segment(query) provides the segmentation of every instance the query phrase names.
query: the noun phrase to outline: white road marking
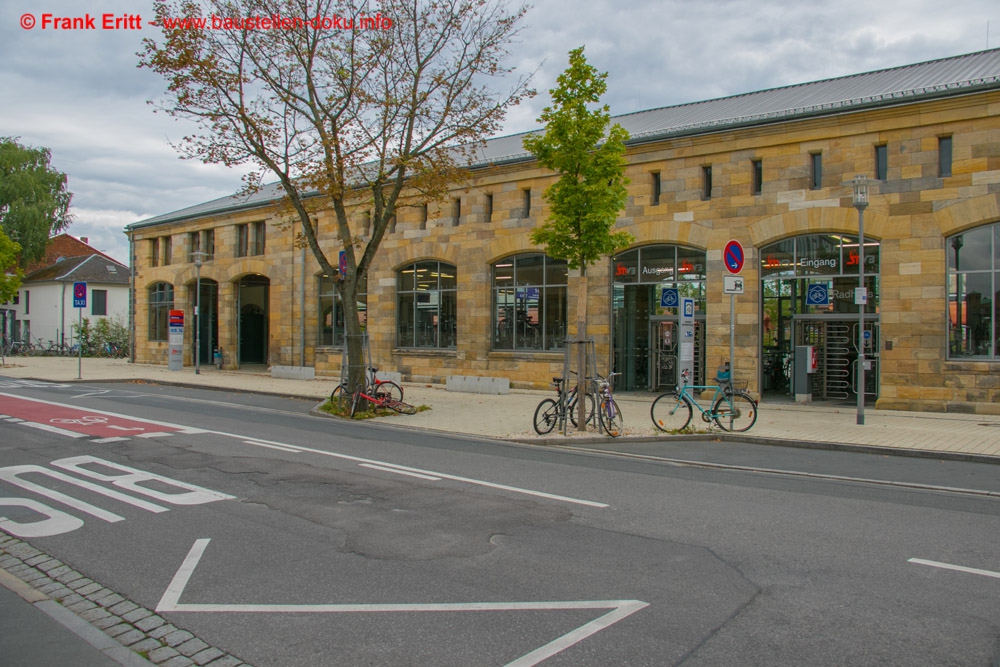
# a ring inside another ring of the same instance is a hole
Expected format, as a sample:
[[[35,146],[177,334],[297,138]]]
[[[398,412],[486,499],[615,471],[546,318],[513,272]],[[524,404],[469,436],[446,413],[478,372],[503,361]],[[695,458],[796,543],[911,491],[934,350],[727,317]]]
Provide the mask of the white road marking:
[[[299,449],[288,446],[282,446],[271,444],[250,440],[242,440],[246,444],[282,451],[290,453],[303,453]]]
[[[88,437],[83,433],[79,433],[56,427],[51,425],[28,421],[23,421],[22,425],[57,434],[73,438],[79,438]]]
[[[297,453],[305,452],[358,463],[389,467],[395,470],[436,477],[453,481],[520,494],[562,502],[598,508],[608,508],[607,504],[555,494],[428,470],[399,465],[387,462],[358,457],[273,441],[253,438],[243,435],[197,428],[170,423],[138,418],[113,412],[95,410],[94,412],[125,419],[177,429],[176,433],[189,434],[212,434],[233,438],[254,446],[295,449]],[[0,396],[9,396],[13,398],[80,410],[78,406],[0,393]],[[51,426],[25,422],[29,425],[76,438],[86,436],[75,432],[58,430]],[[135,436],[148,438],[172,435],[169,433],[146,433]]]
[[[130,440],[130,438],[122,437],[107,437],[109,438],[94,439],[90,441],[92,442],[102,444],[106,444],[115,442],[126,441]]]
[[[418,473],[410,472],[385,466],[363,463],[359,466],[376,470],[414,477],[430,481],[441,481],[440,477],[432,476]]]
[[[944,569],[990,577],[1000,579],[1000,572],[995,572],[934,561],[914,558],[909,558],[908,562]]]
[[[135,437],[140,438],[147,438],[164,437],[173,436],[175,432],[151,432],[147,433],[136,434]]]
[[[506,667],[532,667],[650,605],[638,600],[494,602],[386,604],[309,604],[305,605],[281,604],[254,605],[250,604],[182,604],[179,600],[210,541],[207,537],[196,540],[156,606],[156,613],[177,612],[253,613],[387,613],[396,612],[417,613],[438,612],[541,611],[582,610],[610,610],[609,612],[509,663]]]

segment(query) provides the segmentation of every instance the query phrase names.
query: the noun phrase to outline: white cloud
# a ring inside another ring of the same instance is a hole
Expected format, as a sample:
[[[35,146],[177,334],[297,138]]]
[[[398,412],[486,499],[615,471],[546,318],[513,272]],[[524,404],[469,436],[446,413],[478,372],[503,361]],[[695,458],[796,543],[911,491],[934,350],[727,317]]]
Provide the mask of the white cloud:
[[[571,49],[584,44],[590,63],[609,74],[606,101],[618,114],[913,63],[987,48],[987,21],[992,26],[991,47],[1000,46],[1000,6],[993,0],[890,0],[878,3],[855,0],[821,3],[781,0],[649,0],[617,1],[537,0],[510,61],[522,73],[536,71],[537,97],[509,111],[506,132],[532,131]],[[142,37],[157,37],[155,28],[145,24],[142,30],[67,32],[20,28],[22,14],[70,16],[130,13],[152,19],[152,0],[7,0],[0,8],[0,135],[20,136],[23,142],[52,149],[52,164],[68,174],[76,218],[71,234],[89,237],[96,246],[123,261],[128,253],[121,227],[144,217],[162,214],[233,193],[241,187],[240,171],[179,159],[171,144],[181,139],[187,126],[153,110],[146,101],[163,93],[163,80],[137,65]]]

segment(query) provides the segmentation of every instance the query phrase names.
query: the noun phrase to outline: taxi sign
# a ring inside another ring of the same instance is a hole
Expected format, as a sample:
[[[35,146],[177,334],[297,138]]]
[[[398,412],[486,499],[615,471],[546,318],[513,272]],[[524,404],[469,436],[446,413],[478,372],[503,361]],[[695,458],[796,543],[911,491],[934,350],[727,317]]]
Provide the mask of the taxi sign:
[[[73,286],[73,308],[85,308],[87,305],[87,282],[75,282]]]

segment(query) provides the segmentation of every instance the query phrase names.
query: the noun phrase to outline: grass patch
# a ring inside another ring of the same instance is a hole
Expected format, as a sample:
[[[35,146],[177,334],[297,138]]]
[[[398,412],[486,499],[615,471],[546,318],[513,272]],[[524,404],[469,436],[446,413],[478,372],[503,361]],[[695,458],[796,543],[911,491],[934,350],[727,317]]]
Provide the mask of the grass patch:
[[[346,419],[362,420],[395,415],[400,414],[392,410],[385,408],[380,408],[366,402],[367,410],[358,410],[356,414],[352,417],[350,415],[350,398],[326,400],[318,409],[323,412],[335,416]],[[417,407],[417,412],[423,412],[431,409],[429,405],[421,405]]]

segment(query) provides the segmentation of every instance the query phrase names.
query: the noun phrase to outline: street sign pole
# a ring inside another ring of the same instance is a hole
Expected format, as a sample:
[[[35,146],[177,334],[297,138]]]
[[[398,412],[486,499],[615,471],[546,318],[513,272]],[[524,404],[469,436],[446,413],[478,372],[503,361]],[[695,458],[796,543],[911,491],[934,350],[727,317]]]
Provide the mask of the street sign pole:
[[[745,252],[739,241],[731,240],[724,247],[723,257],[727,270],[732,276],[724,276],[724,292],[730,293],[730,338],[729,377],[731,383],[735,380],[735,297],[737,293],[743,294],[743,279],[740,275],[745,262]]]
[[[78,343],[78,379],[82,379],[82,309],[86,307],[87,299],[87,282],[75,282],[73,286],[73,294],[74,306],[78,311],[78,329],[77,333]]]

